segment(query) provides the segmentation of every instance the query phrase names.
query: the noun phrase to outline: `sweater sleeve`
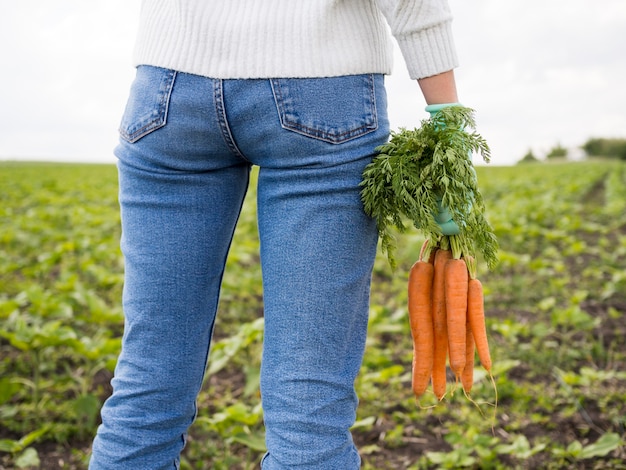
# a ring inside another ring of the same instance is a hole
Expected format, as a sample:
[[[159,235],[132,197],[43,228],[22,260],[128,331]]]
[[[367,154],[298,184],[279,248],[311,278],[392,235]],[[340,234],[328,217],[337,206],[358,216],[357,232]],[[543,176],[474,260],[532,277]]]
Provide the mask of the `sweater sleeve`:
[[[451,28],[452,14],[447,0],[375,0],[380,10],[386,19],[403,55],[410,77],[416,79],[427,77],[448,71],[458,66],[458,61]]]

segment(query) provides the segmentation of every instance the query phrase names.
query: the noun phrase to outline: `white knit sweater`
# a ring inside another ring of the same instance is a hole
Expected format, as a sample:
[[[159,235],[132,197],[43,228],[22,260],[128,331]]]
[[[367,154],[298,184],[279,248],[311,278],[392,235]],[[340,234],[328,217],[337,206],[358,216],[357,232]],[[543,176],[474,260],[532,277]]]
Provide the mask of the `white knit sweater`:
[[[452,16],[446,0],[143,0],[134,59],[136,65],[145,64],[216,78],[322,77],[366,73],[390,73],[392,68],[392,47],[390,31],[399,44],[411,78],[422,78],[453,69],[457,64],[451,29]]]

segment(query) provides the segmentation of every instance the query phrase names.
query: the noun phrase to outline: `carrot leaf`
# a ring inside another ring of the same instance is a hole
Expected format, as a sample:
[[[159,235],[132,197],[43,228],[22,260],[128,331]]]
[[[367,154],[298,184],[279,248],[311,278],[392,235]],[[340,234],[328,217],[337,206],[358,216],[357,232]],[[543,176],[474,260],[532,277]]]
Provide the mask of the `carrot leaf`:
[[[440,205],[448,209],[460,230],[460,234],[454,236],[455,257],[475,258],[477,251],[482,254],[489,268],[496,267],[498,244],[492,229],[485,217],[485,207],[471,158],[473,153],[480,154],[485,162],[490,162],[490,149],[484,138],[475,131],[475,122],[472,109],[460,106],[445,107],[429,119],[422,121],[420,127],[413,130],[402,128],[397,132],[392,132],[390,140],[377,149],[378,154],[363,172],[361,196],[366,212],[376,220],[383,252],[387,254],[390,264],[395,267],[395,255],[396,242],[393,231],[404,232],[411,226],[420,230],[427,239],[440,243],[444,237],[435,219]]]

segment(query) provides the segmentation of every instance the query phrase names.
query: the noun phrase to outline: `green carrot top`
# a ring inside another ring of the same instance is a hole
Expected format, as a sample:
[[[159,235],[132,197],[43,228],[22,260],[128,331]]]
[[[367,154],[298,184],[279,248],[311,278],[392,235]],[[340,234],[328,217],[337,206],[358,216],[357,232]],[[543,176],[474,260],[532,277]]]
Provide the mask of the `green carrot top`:
[[[402,129],[398,132],[392,132],[389,142],[377,149],[379,153],[364,171],[361,195],[365,211],[376,220],[383,251],[387,253],[390,264],[395,267],[395,239],[392,233],[393,227],[401,232],[405,231],[408,223],[420,230],[433,246],[443,245],[452,248],[454,258],[475,259],[477,250],[482,254],[489,268],[493,268],[497,262],[498,243],[492,229],[485,217],[485,207],[478,185],[476,173],[471,160],[472,153],[479,153],[485,162],[490,161],[490,150],[484,138],[474,131],[475,123],[472,109],[460,106],[444,107],[428,120],[423,120],[419,128],[412,130]],[[459,234],[444,236],[435,216],[443,209],[448,211],[459,228]],[[467,263],[471,275],[475,277],[475,262]]]

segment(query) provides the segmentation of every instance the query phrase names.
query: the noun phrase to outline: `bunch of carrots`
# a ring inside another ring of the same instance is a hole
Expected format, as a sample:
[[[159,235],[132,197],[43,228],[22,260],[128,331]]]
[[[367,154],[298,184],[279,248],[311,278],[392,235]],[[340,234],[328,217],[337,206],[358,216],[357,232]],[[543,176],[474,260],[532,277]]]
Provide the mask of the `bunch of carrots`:
[[[413,352],[412,386],[415,396],[419,398],[424,394],[431,379],[434,394],[441,401],[445,395],[447,383],[446,378],[446,365],[448,354],[450,367],[454,374],[457,382],[461,382],[465,394],[469,396],[473,384],[474,372],[474,358],[476,351],[485,370],[491,375],[491,360],[485,325],[483,290],[481,282],[477,277],[470,275],[470,271],[474,272],[472,259],[467,260],[453,257],[453,251],[446,247],[432,247],[430,241],[426,240],[421,250],[419,259],[413,265],[409,273],[408,296],[409,318],[414,347]],[[472,267],[468,268],[468,261]]]
[[[413,389],[417,397],[421,397],[431,380],[434,393],[440,401],[446,393],[446,362],[449,355],[449,366],[468,397],[473,383],[475,351],[491,378],[491,362],[485,327],[482,283],[477,278],[477,252],[491,269],[497,264],[497,239],[485,216],[485,206],[478,186],[477,175],[472,163],[472,153],[480,153],[486,163],[490,158],[490,150],[485,140],[476,132],[472,109],[460,106],[443,108],[428,120],[423,120],[420,128],[392,133],[390,141],[378,149],[379,153],[364,171],[361,196],[366,212],[376,220],[383,250],[387,253],[391,266],[395,267],[395,240],[393,230],[406,231],[408,222],[423,233],[426,240],[418,260],[411,268],[409,278],[409,309],[411,330],[414,344]],[[458,234],[444,235],[438,221],[443,208],[458,227]]]

